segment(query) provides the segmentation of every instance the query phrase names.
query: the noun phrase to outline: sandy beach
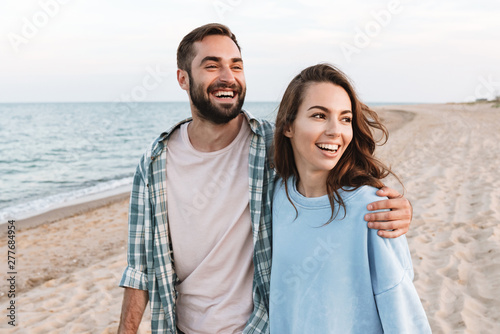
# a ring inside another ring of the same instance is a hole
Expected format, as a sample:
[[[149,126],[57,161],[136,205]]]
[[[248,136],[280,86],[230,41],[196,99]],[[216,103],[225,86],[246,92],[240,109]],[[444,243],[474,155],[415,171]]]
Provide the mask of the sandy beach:
[[[498,157],[500,153],[500,108],[496,108],[490,103],[397,106],[381,107],[376,109],[390,130],[389,142],[377,150],[378,157],[390,166],[405,184],[405,195],[413,204],[414,216],[410,231],[407,235],[415,271],[415,283],[434,333],[500,333],[500,192],[500,186]],[[0,324],[1,333],[115,333],[118,326],[123,291],[118,284],[126,263],[126,249],[128,200],[121,197],[107,202],[105,206],[64,213],[67,218],[44,216],[23,225],[23,221],[17,221],[16,246],[16,313],[18,326],[13,328],[7,324],[7,314],[9,282],[1,280],[0,307],[3,311]],[[139,333],[149,333],[149,310],[147,308]],[[7,254],[6,236],[2,228],[0,248],[1,254]],[[389,185],[401,188],[391,179]],[[8,272],[5,260],[3,275]]]

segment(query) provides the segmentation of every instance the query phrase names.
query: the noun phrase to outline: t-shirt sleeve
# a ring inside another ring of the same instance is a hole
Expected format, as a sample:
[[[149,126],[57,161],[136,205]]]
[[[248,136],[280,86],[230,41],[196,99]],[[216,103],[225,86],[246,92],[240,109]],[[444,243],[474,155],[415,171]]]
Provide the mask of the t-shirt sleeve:
[[[370,230],[368,238],[368,246],[371,280],[380,319],[383,327],[384,333],[432,333],[424,310],[419,297],[413,283],[414,274],[408,245],[405,236],[392,239],[383,238],[377,235],[377,230]]]

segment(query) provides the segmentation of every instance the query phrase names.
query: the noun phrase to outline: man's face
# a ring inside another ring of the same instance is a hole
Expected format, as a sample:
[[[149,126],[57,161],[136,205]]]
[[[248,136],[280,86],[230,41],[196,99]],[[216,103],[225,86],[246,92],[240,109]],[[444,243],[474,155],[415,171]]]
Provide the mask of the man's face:
[[[191,64],[191,72],[189,75],[189,94],[191,102],[196,109],[200,117],[217,124],[223,124],[227,123],[236,117],[240,112],[243,104],[246,91],[246,87],[242,61],[240,52],[234,42],[228,36],[211,35],[194,44],[196,55]]]

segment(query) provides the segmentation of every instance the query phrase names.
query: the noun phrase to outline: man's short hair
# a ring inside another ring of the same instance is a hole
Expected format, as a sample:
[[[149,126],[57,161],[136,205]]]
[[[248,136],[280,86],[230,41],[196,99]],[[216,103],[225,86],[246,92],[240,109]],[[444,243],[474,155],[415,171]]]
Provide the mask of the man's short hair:
[[[215,23],[211,23],[199,27],[195,29],[185,36],[180,43],[177,52],[177,65],[178,69],[186,70],[190,75],[191,71],[191,63],[195,56],[194,43],[203,40],[206,36],[215,35],[220,35],[230,37],[237,47],[240,52],[241,52],[240,46],[239,46],[235,36],[227,26],[221,24]]]

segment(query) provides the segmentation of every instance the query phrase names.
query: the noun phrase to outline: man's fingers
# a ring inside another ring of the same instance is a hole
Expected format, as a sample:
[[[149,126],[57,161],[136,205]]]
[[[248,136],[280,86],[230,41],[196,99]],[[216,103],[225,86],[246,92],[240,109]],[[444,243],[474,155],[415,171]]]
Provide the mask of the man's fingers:
[[[367,223],[368,227],[372,229],[385,230],[405,230],[406,228],[406,232],[408,230],[408,226],[406,222],[401,220],[397,220],[395,221],[382,221],[384,222],[370,221]]]
[[[378,235],[385,238],[396,238],[408,232],[412,214],[412,208],[410,203],[406,198],[400,197],[398,192],[389,188],[385,187],[381,190],[385,196],[399,196],[396,198],[391,198],[371,203],[367,205],[367,209],[371,211],[379,211],[366,214],[364,218],[368,223],[369,228],[378,230]]]
[[[399,221],[404,220],[406,225],[407,224],[411,217],[411,210],[409,209],[400,209],[402,210],[389,211],[385,211],[366,214],[364,218],[367,221],[377,222],[388,221]]]
[[[396,190],[385,186],[383,187],[377,191],[377,195],[380,196],[386,196],[390,198],[400,198],[402,195]]]
[[[396,229],[398,230],[390,231],[380,230],[376,233],[381,237],[386,238],[396,238],[406,233],[407,233],[408,229]]]
[[[387,209],[389,209],[410,208],[411,207],[408,200],[402,197],[400,198],[389,199],[373,202],[369,204],[368,203],[367,209],[371,211]]]
[[[376,229],[380,230],[376,233],[381,237],[388,238],[396,238],[402,235],[407,233],[409,229],[407,224],[402,221],[392,221],[390,222],[369,222],[368,227],[372,229]]]

